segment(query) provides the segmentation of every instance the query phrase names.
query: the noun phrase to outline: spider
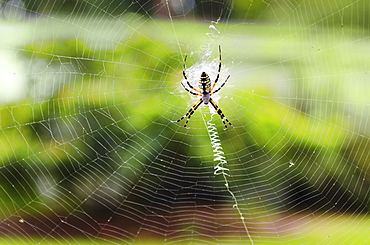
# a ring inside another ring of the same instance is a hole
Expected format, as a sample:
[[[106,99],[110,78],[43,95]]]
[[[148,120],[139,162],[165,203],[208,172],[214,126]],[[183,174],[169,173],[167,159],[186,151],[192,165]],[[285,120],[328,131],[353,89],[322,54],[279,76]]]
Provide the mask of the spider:
[[[185,73],[186,67],[186,60],[187,56],[185,56],[183,68],[183,76],[186,82],[190,89],[188,89],[181,81],[181,84],[186,91],[193,95],[202,96],[189,110],[185,115],[176,121],[172,122],[180,122],[182,119],[187,118],[184,127],[186,128],[189,121],[192,115],[203,102],[206,106],[209,102],[212,105],[220,117],[226,129],[228,125],[233,126],[231,122],[227,119],[221,110],[215,102],[211,97],[215,93],[219,92],[229,79],[230,75],[229,75],[220,87],[213,91],[219,79],[221,68],[221,48],[219,45],[219,65],[217,75],[215,81],[211,87],[211,80],[206,72],[202,72],[200,77],[199,84],[199,89],[194,88],[189,82]]]

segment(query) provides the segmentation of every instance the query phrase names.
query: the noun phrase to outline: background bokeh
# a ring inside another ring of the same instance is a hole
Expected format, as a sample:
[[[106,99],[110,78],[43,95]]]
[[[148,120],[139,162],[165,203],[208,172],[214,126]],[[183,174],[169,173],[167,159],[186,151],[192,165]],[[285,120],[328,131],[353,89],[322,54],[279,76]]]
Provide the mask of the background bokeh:
[[[298,244],[309,241],[313,244],[366,244],[369,240],[369,165],[369,61],[369,19],[370,3],[364,0],[354,1],[225,1],[214,0],[206,1],[130,1],[104,0],[26,1],[0,1],[0,84],[1,88],[0,129],[0,240],[7,244],[22,242],[26,244],[66,242],[79,245],[85,242],[106,243],[215,243],[246,244],[250,242],[244,231],[233,200],[225,187],[223,176],[214,175],[215,161],[206,125],[208,119],[216,123],[221,144],[228,163],[229,183],[255,243],[271,243]],[[208,110],[202,106],[189,121],[190,129],[182,128],[183,123],[171,123],[188,111],[196,99],[181,88],[183,59],[186,54],[189,80],[195,85],[204,68],[212,78],[216,75],[218,64],[218,44],[223,48],[221,82],[230,74],[230,80],[215,99],[235,128],[222,131],[222,124],[217,115],[210,119]]]

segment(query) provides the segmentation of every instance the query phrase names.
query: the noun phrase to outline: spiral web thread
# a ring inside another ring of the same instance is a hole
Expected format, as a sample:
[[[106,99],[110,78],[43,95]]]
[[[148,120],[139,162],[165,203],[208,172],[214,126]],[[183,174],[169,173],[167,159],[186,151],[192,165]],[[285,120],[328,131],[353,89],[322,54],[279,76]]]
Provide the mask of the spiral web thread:
[[[211,117],[209,121],[207,121],[206,126],[208,134],[210,138],[210,142],[213,149],[214,162],[216,163],[215,168],[214,175],[222,175],[224,180],[225,186],[228,192],[231,196],[234,202],[233,208],[235,208],[239,214],[240,218],[248,237],[252,245],[254,244],[253,240],[250,234],[242,212],[239,207],[237,199],[234,194],[231,190],[229,185],[228,178],[231,175],[227,172],[230,170],[226,167],[227,165],[227,161],[225,155],[217,129],[212,121],[213,117],[216,113],[211,111]],[[204,120],[203,113],[202,115]]]

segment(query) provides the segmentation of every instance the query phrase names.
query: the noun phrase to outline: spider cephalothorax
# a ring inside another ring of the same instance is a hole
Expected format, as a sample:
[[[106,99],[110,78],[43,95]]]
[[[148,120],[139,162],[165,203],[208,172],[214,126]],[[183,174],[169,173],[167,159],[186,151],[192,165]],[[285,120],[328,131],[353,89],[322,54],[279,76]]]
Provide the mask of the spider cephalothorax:
[[[222,85],[217,89],[213,91],[219,78],[221,69],[221,49],[219,45],[219,66],[216,79],[211,87],[211,80],[206,72],[202,72],[200,77],[199,84],[199,89],[194,88],[189,82],[185,73],[186,67],[186,56],[185,56],[183,68],[183,76],[187,84],[191,90],[189,90],[182,82],[181,84],[186,91],[194,95],[201,96],[201,97],[189,110],[186,114],[175,122],[179,122],[186,117],[187,119],[184,125],[186,127],[190,118],[197,108],[203,103],[207,105],[209,102],[213,106],[216,111],[220,116],[225,128],[227,128],[229,123],[230,127],[232,125],[215,102],[211,97],[211,96],[219,91],[225,84],[229,80],[230,74],[226,79]]]

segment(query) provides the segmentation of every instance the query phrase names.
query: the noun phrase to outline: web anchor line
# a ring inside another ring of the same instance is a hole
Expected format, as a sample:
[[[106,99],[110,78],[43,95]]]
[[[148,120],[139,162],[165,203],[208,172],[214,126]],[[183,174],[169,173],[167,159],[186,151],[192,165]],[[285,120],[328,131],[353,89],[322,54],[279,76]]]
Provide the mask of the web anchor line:
[[[222,147],[220,138],[216,127],[214,126],[217,125],[211,122],[213,117],[214,113],[211,114],[211,118],[207,123],[207,129],[210,139],[214,154],[214,162],[218,162],[214,168],[214,175],[222,175],[225,183],[225,186],[227,190],[231,196],[234,201],[233,209],[234,208],[235,208],[239,214],[242,223],[249,239],[252,245],[254,244],[254,243],[250,234],[242,212],[241,211],[239,207],[237,199],[234,194],[230,189],[227,177],[228,178],[231,175],[226,171],[230,170],[226,167],[227,161]]]

